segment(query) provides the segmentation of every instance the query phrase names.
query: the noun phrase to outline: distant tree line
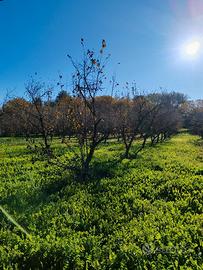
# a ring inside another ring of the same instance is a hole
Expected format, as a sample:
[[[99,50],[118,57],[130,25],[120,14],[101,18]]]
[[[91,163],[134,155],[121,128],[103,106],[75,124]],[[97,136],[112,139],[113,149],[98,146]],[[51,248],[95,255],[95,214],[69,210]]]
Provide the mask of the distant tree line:
[[[184,124],[185,126],[192,134],[197,135],[199,135],[203,140],[203,100],[198,100],[194,101],[188,101],[183,107],[182,113],[183,113]]]
[[[68,169],[73,170],[80,174],[81,179],[85,180],[88,176],[91,163],[96,149],[102,142],[107,142],[108,138],[113,138],[123,143],[124,147],[123,157],[128,158],[133,155],[134,157],[145,147],[147,142],[154,145],[165,140],[174,134],[176,134],[182,126],[187,127],[192,133],[197,134],[203,137],[203,102],[188,102],[186,96],[180,93],[174,92],[151,93],[147,94],[139,92],[135,87],[127,85],[127,91],[126,95],[118,96],[108,95],[102,95],[105,78],[105,67],[109,56],[105,57],[104,52],[107,43],[103,40],[99,53],[96,56],[95,52],[85,49],[83,40],[81,40],[83,51],[83,59],[78,63],[73,60],[71,56],[68,56],[74,68],[72,92],[68,92],[64,90],[60,91],[54,100],[52,96],[52,89],[48,87],[40,82],[32,80],[26,85],[26,96],[23,98],[13,98],[4,103],[0,111],[0,134],[3,136],[25,136],[31,150],[41,154],[47,157],[49,161],[60,162],[54,154],[52,147],[52,141],[54,136],[60,136],[62,143],[64,143],[72,154],[65,166]],[[132,146],[136,140],[139,146],[132,154]]]

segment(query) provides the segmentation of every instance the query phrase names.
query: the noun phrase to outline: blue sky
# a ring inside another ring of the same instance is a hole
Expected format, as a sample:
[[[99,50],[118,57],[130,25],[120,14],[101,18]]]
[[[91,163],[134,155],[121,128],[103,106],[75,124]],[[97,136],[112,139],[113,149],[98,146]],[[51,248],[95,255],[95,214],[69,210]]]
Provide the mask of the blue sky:
[[[0,98],[3,98],[7,90],[13,91],[13,94],[22,96],[24,92],[24,84],[36,71],[42,80],[52,84],[56,84],[58,75],[62,73],[68,89],[70,82],[71,66],[66,55],[70,54],[78,60],[81,52],[79,39],[83,36],[89,49],[99,49],[102,38],[107,40],[107,51],[112,54],[108,66],[108,74],[116,74],[118,82],[123,85],[127,82],[135,81],[141,90],[154,91],[160,88],[183,92],[191,98],[203,98],[203,53],[200,49],[199,56],[194,59],[189,59],[182,54],[181,48],[184,43],[194,39],[203,37],[203,0],[143,0],[137,1],[131,0],[23,0],[4,0],[0,5]],[[118,61],[122,64],[117,65]]]

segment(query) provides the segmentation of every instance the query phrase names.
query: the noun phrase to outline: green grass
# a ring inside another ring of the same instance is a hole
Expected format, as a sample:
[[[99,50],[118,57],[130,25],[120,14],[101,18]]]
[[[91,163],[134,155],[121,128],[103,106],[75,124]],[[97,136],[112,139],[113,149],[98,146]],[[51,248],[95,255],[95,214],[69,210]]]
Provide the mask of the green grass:
[[[153,147],[148,147],[135,159],[118,161],[124,146],[114,141],[103,145],[97,150],[93,165],[92,177],[87,184],[78,183],[69,172],[61,171],[57,167],[49,166],[44,161],[33,162],[23,139],[5,138],[0,138],[0,204],[6,212],[0,212],[0,269],[167,269],[203,269],[202,258],[202,224],[203,151],[202,142],[198,137],[185,134],[180,134],[168,141]],[[56,139],[54,143],[56,149],[61,149],[60,143]],[[28,231],[31,237],[26,236],[23,230]]]

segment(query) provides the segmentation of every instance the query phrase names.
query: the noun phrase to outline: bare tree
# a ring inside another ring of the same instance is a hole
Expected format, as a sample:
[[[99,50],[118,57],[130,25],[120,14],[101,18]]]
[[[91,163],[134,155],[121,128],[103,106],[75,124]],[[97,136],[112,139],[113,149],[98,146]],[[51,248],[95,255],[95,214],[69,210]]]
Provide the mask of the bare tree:
[[[117,107],[118,110],[117,115],[117,120],[118,126],[117,124],[118,133],[121,137],[125,147],[125,151],[124,156],[125,158],[129,158],[130,154],[130,150],[132,146],[134,141],[141,138],[142,130],[143,127],[146,122],[147,119],[152,111],[156,109],[153,107],[149,106],[149,102],[146,96],[142,94],[136,94],[133,98],[129,98],[129,97],[122,99],[119,100]],[[143,132],[143,138],[144,140],[142,149],[143,148],[146,142],[147,137],[146,137]]]
[[[55,109],[51,106],[51,102],[52,88],[47,87],[43,84],[37,81],[31,80],[26,86],[26,95],[30,103],[29,110],[26,111],[29,116],[29,123],[34,131],[41,137],[39,144],[37,144],[36,140],[33,140],[33,134],[28,134],[27,138],[30,143],[31,141],[30,148],[37,151],[41,150],[43,154],[48,155],[46,156],[51,157],[52,153],[51,145],[54,132],[54,124],[55,118],[53,114]]]
[[[195,102],[194,101],[191,105],[190,103],[190,110],[187,116],[187,126],[190,132],[193,134],[199,135],[203,140],[203,100],[199,100]]]
[[[74,68],[73,83],[73,95],[76,101],[74,108],[74,133],[77,140],[78,145],[80,152],[77,157],[79,163],[81,179],[84,180],[88,177],[90,166],[95,150],[101,142],[105,140],[109,135],[108,131],[102,133],[100,127],[104,123],[105,119],[101,114],[98,109],[96,98],[102,91],[104,86],[103,85],[105,78],[104,70],[109,56],[104,56],[104,51],[106,47],[106,43],[103,39],[101,46],[100,51],[97,56],[94,51],[86,49],[84,43],[83,39],[81,39],[81,43],[83,51],[83,57],[82,61],[78,64],[70,55],[69,58]]]
[[[66,91],[62,90],[63,91],[60,91],[55,100],[54,108],[56,117],[55,119],[56,121],[55,128],[55,132],[56,134],[61,136],[62,140],[64,143],[67,136],[69,140],[74,134],[73,135],[74,117],[73,112],[74,104],[74,100]]]

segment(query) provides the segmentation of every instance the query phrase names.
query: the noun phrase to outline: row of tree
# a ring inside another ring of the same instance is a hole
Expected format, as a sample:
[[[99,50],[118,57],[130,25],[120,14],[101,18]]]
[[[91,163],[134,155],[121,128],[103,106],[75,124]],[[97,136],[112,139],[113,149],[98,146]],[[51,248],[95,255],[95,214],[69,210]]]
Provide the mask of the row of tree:
[[[192,134],[199,135],[203,140],[203,100],[198,100],[194,101],[191,101],[186,103],[184,107],[183,116],[183,117],[185,121],[185,126]]]
[[[148,139],[152,145],[164,140],[177,132],[181,126],[181,105],[184,101],[184,96],[178,93],[168,93],[141,95],[136,95],[129,97],[96,96],[86,98],[81,93],[73,97],[62,90],[54,101],[50,97],[50,91],[44,89],[43,85],[32,81],[27,87],[28,100],[21,98],[17,98],[10,100],[2,106],[0,122],[1,132],[2,136],[25,136],[30,146],[33,150],[40,151],[49,158],[53,158],[52,145],[52,140],[54,136],[60,136],[63,143],[67,145],[72,145],[73,137],[77,145],[79,152],[74,151],[74,162],[70,163],[69,168],[82,171],[82,178],[86,178],[95,150],[101,142],[105,142],[110,138],[114,138],[123,143],[125,151],[122,155],[126,158],[130,158],[130,151],[134,142],[137,141],[139,146],[133,153],[134,158],[145,146]],[[36,137],[41,137],[40,144],[36,142]]]
[[[125,151],[122,155],[126,158],[130,158],[132,146],[135,141],[139,141],[137,149],[133,153],[134,157],[143,149],[148,141],[153,145],[164,140],[174,134],[181,128],[183,121],[185,125],[189,126],[193,132],[202,135],[202,134],[196,123],[202,116],[201,104],[195,104],[191,110],[191,105],[183,94],[174,92],[164,93],[166,92],[146,94],[138,92],[135,86],[130,87],[127,83],[127,94],[119,97],[107,96],[101,95],[106,77],[104,70],[108,57],[103,56],[106,44],[103,39],[101,48],[97,57],[93,51],[86,50],[82,39],[83,57],[81,63],[76,63],[69,55],[69,57],[74,68],[72,92],[68,93],[62,89],[54,100],[52,97],[52,89],[48,88],[42,83],[32,80],[26,85],[26,94],[25,98],[15,98],[8,101],[2,106],[0,116],[0,131],[1,135],[26,136],[30,149],[47,157],[50,162],[57,159],[53,152],[52,145],[52,140],[54,136],[61,136],[62,142],[67,145],[68,149],[72,152],[71,157],[66,164],[66,168],[78,172],[83,180],[87,178],[93,156],[97,147],[102,143],[113,137],[123,143]],[[41,137],[40,141],[35,139],[35,137]],[[113,88],[117,84],[113,81]]]

